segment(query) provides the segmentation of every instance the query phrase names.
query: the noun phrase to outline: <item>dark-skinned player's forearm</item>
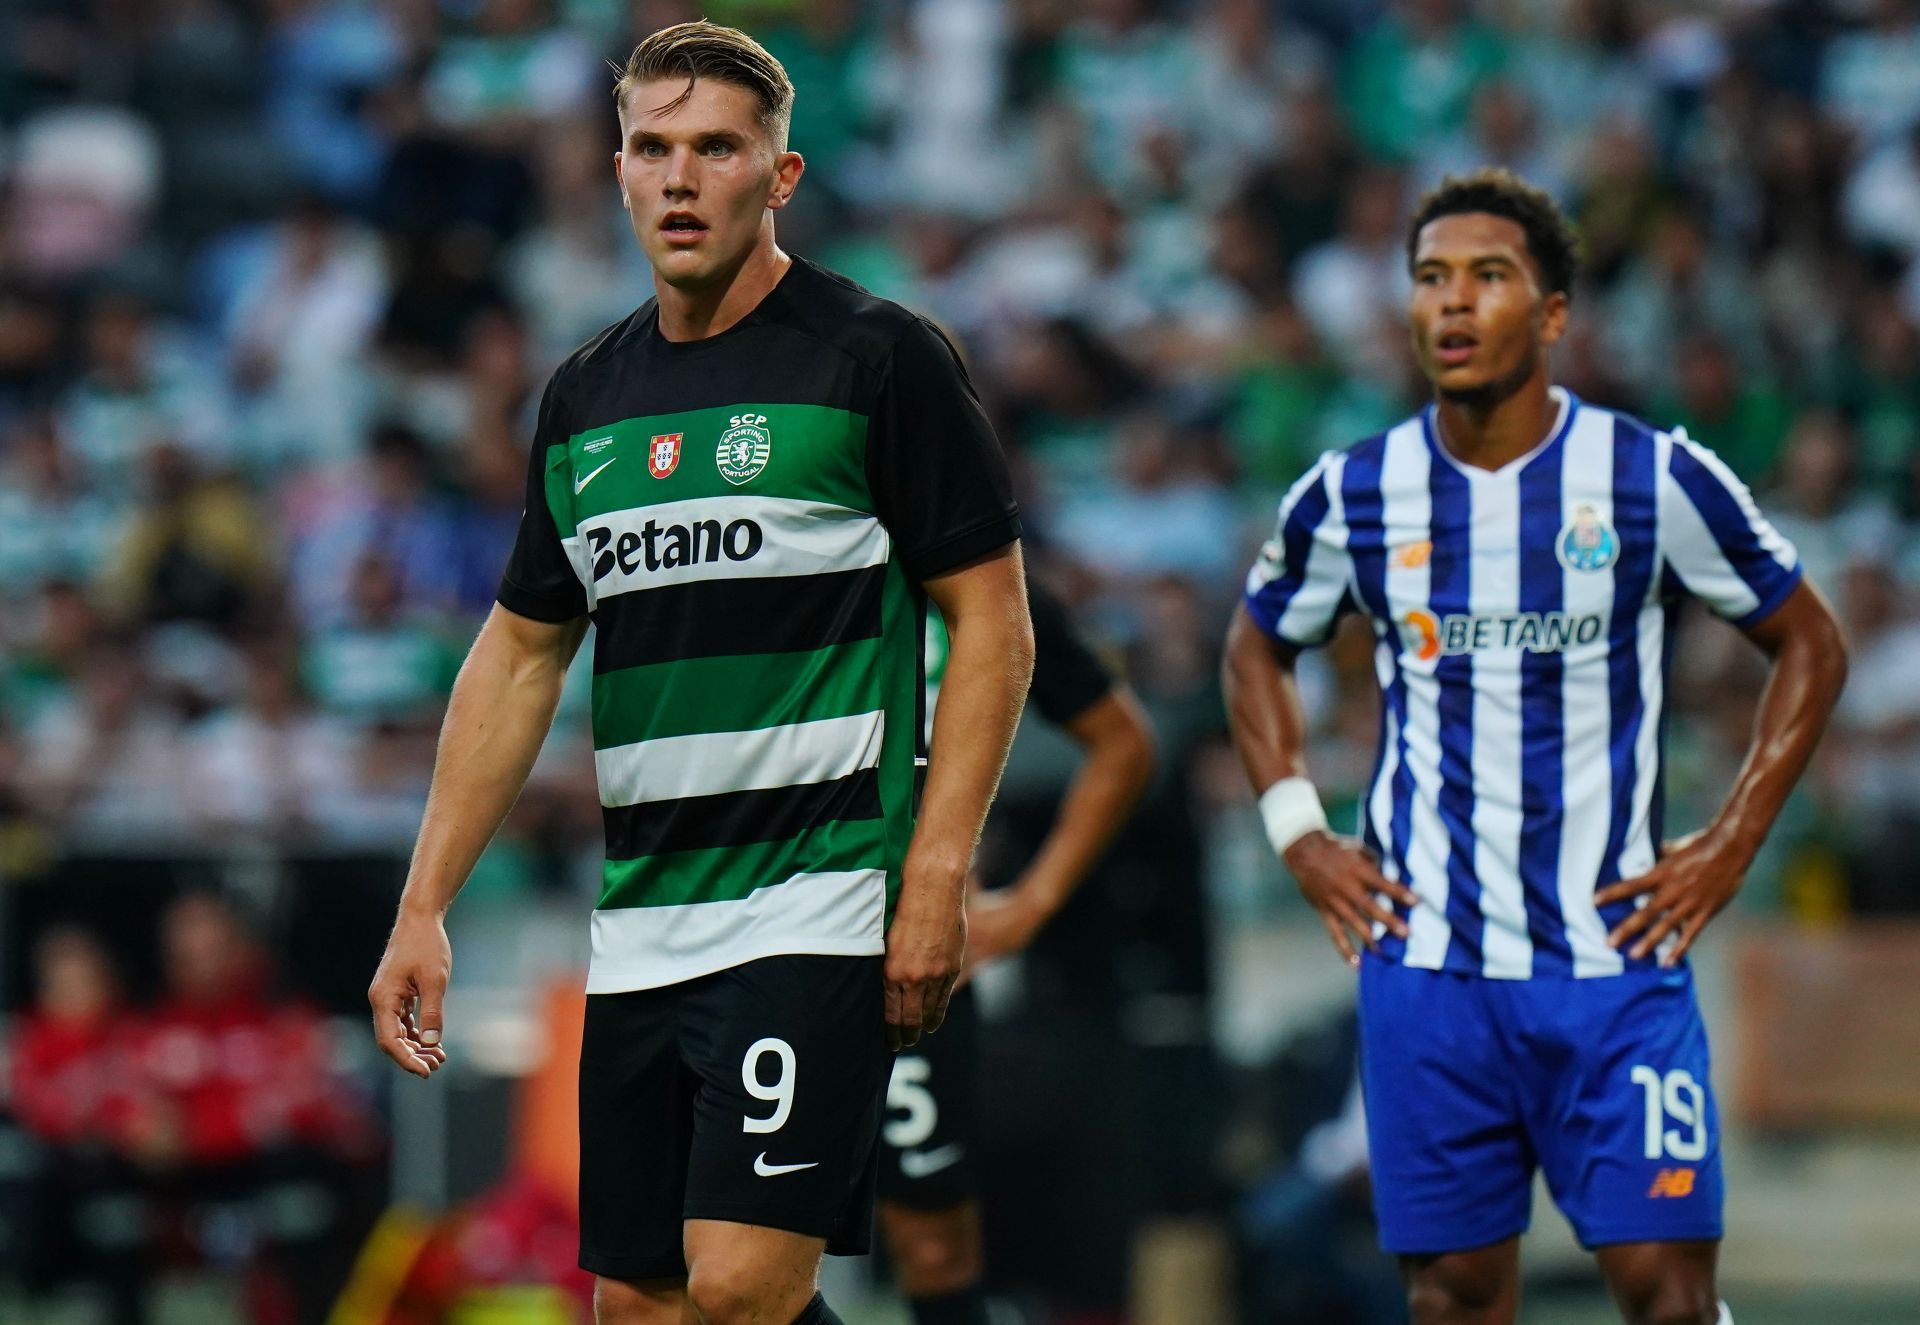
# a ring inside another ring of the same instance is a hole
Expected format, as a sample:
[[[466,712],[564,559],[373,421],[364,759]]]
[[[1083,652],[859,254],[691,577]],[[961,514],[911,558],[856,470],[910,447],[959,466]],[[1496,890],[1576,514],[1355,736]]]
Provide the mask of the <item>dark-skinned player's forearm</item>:
[[[585,631],[586,619],[555,626],[531,620],[494,606],[455,680],[440,734],[427,803],[400,904],[401,915],[444,914],[522,790],[553,721],[568,667]]]
[[[1306,775],[1307,723],[1293,671],[1295,653],[1264,636],[1242,606],[1236,610],[1228,631],[1222,665],[1222,680],[1230,734],[1257,796],[1282,779]]]
[[[1032,673],[1034,646],[1018,544],[954,572],[928,580],[925,587],[948,626],[949,652],[929,748],[928,776],[903,878],[903,900],[906,888],[936,888],[956,906],[1020,717]]]
[[[1150,726],[1131,690],[1121,684],[1065,725],[1085,754],[1063,798],[1054,824],[1022,877],[1018,890],[1040,917],[1051,917],[1064,906],[1112,841],[1151,780],[1156,764],[1156,743]]]
[[[1750,861],[1756,855],[1790,793],[1808,765],[1842,689],[1849,666],[1844,636],[1824,596],[1809,582],[1803,581],[1781,607],[1746,633],[1771,659],[1768,679],[1759,703],[1752,742],[1731,791],[1709,830]]]

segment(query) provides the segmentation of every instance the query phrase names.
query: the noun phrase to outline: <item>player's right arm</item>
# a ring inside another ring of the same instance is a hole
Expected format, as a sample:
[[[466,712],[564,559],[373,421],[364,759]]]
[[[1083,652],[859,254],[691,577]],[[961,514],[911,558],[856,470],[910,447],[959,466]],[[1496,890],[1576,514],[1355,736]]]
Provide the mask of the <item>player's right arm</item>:
[[[1263,796],[1286,779],[1306,779],[1306,720],[1293,668],[1300,650],[1264,635],[1244,606],[1237,610],[1228,632],[1222,675],[1231,734],[1254,789]],[[1363,843],[1318,827],[1295,838],[1282,855],[1303,894],[1319,914],[1337,949],[1350,965],[1358,962],[1357,944],[1375,948],[1374,926],[1379,923],[1402,938],[1408,933],[1405,923],[1377,899],[1383,894],[1410,908],[1419,901],[1410,888],[1386,878]]]
[[[495,605],[458,674],[443,722],[429,795],[393,932],[368,992],[376,1042],[402,1069],[426,1078],[443,1063],[443,1002],[452,964],[443,916],[524,786],[556,711],[566,672],[586,630],[586,594],[561,540],[550,500],[549,474],[555,475],[553,493],[564,492],[567,472],[562,462],[567,427],[556,375],[543,396],[528,470],[525,509]]]
[[[405,1070],[426,1077],[442,1064],[443,1001],[451,970],[451,952],[443,916],[521,791],[551,725],[568,667],[585,631],[585,617],[557,624],[528,619],[496,604],[458,674],[441,731],[427,805],[391,937],[369,990],[376,1043]]]
[[[1306,772],[1307,723],[1294,671],[1301,649],[1325,640],[1348,604],[1350,572],[1337,498],[1338,456],[1324,457],[1296,484],[1281,506],[1275,531],[1248,576],[1243,600],[1229,627],[1221,672],[1230,732],[1261,805],[1270,838],[1346,961],[1357,965],[1359,944],[1373,948],[1376,923],[1404,938],[1405,923],[1379,900],[1382,895],[1408,907],[1418,904],[1413,890],[1384,876],[1363,844],[1328,831]],[[1302,813],[1313,826],[1299,832]]]

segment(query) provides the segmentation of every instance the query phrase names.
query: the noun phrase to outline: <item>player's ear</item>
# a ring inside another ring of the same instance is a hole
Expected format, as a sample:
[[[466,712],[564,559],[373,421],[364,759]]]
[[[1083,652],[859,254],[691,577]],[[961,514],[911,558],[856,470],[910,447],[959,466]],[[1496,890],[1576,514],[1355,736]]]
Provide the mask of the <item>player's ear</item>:
[[[774,178],[767,205],[771,209],[778,210],[789,204],[805,170],[805,161],[799,153],[789,150],[776,153],[774,161]]]
[[[616,182],[623,209],[631,212],[631,202],[624,185],[624,152],[616,151],[613,158],[614,162]]]
[[[1547,294],[1542,303],[1540,338],[1542,344],[1549,347],[1557,343],[1564,335],[1570,310],[1570,295],[1565,291]]]

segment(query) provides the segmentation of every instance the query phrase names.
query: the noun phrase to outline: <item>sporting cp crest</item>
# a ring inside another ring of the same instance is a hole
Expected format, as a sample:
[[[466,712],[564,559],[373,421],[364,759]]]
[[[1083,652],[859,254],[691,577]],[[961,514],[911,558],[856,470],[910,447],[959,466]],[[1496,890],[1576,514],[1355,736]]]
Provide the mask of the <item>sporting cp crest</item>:
[[[649,472],[656,479],[663,479],[673,473],[679,462],[684,433],[676,433],[651,436],[648,458]]]
[[[1596,572],[1607,568],[1616,561],[1619,551],[1619,541],[1615,530],[1603,521],[1593,506],[1582,504],[1575,509],[1572,520],[1559,534],[1556,545],[1557,557],[1566,569],[1587,572]]]
[[[731,484],[744,484],[762,472],[769,461],[771,440],[767,416],[759,413],[748,413],[731,417],[727,430],[719,438],[716,460],[720,474]]]

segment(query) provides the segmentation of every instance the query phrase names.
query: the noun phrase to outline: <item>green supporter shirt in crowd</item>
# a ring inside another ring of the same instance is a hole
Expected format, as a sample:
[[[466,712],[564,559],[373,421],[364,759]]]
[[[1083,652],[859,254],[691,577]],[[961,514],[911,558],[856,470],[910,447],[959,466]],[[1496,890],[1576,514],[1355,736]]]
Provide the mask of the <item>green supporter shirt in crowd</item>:
[[[879,955],[912,828],[920,766],[924,581],[1011,544],[1020,530],[1004,459],[959,359],[932,324],[799,258],[750,315],[719,336],[683,343],[663,338],[653,301],[576,352],[553,374],[540,409],[523,524],[498,595],[504,608],[540,621],[595,620],[593,731],[608,853],[594,920],[589,993],[658,987],[781,953]]]

